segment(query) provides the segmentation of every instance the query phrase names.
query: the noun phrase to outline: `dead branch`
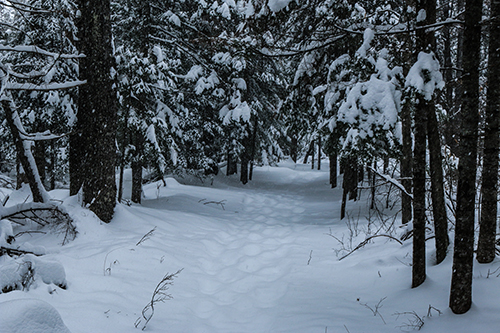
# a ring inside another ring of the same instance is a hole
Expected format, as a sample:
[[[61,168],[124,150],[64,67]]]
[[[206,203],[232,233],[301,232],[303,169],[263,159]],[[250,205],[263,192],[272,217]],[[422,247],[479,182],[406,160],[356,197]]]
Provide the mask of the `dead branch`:
[[[363,247],[372,239],[378,237],[386,237],[396,241],[401,245],[403,245],[403,243],[398,239],[390,235],[381,234],[379,235],[374,235],[369,237],[362,242],[358,245],[351,251],[347,254],[340,258],[339,261],[342,260],[357,250]]]
[[[27,254],[32,254],[36,256],[42,256],[43,254],[34,253],[34,252],[17,249],[9,248],[2,246],[0,248],[0,256],[6,255],[11,256],[19,256]]]
[[[147,240],[153,235],[156,230],[157,227],[155,225],[155,227],[145,234],[136,244],[136,246],[138,246],[142,243]]]

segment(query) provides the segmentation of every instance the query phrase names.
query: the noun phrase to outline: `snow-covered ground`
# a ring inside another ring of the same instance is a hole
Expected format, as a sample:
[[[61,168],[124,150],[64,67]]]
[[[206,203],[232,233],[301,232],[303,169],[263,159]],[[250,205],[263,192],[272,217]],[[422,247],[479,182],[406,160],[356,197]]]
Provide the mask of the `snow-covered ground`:
[[[386,237],[376,238],[341,261],[346,249],[353,248],[380,227],[380,222],[371,219],[365,192],[362,200],[348,203],[349,219],[340,220],[341,189],[331,189],[328,183],[328,165],[324,162],[322,171],[310,170],[310,166],[286,162],[277,167],[256,168],[252,182],[244,186],[234,177],[217,176],[212,184],[167,178],[167,188],[151,184],[145,187],[143,205],[119,205],[111,224],[101,224],[92,213],[79,207],[76,197],[68,198],[65,190],[51,192],[55,198],[62,199],[77,223],[79,234],[76,240],[61,247],[62,235],[24,234],[15,243],[30,242],[34,247],[43,246],[47,254],[40,258],[49,262],[59,261],[65,269],[67,290],[35,280],[35,285],[28,291],[15,291],[0,295],[0,332],[12,332],[13,325],[2,325],[6,317],[23,319],[15,310],[24,307],[9,301],[26,299],[28,309],[40,307],[63,332],[57,311],[70,332],[138,332],[144,325],[144,318],[136,329],[135,323],[150,300],[155,287],[165,275],[182,269],[167,292],[174,298],[155,304],[154,313],[145,330],[151,332],[316,332],[399,332],[417,329],[417,315],[424,321],[422,332],[500,332],[500,269],[500,259],[489,265],[475,265],[473,307],[467,314],[456,316],[447,307],[451,272],[451,256],[439,266],[433,265],[433,240],[428,241],[428,277],[423,286],[411,290],[411,239],[402,245]],[[344,241],[344,247],[332,236]],[[397,227],[394,235],[402,233]],[[49,304],[57,310],[54,315]]]

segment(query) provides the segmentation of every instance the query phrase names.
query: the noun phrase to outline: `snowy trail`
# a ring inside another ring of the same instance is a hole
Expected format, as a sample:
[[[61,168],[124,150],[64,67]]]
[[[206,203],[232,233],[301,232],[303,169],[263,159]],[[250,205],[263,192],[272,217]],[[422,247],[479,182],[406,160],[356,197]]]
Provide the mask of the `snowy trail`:
[[[351,220],[358,235],[350,238],[346,222],[339,219],[341,188],[331,189],[328,183],[328,165],[321,171],[310,171],[310,166],[285,164],[277,168],[256,168],[253,181],[243,187],[236,177],[217,176],[213,185],[182,185],[170,177],[166,188],[152,184],[145,187],[145,199],[141,205],[118,205],[112,224],[102,224],[87,210],[81,208],[74,197],[68,198],[65,191],[50,193],[63,201],[76,220],[79,232],[78,238],[64,247],[59,246],[61,238],[52,234],[23,235],[20,241],[47,248],[45,259],[58,261],[65,267],[68,289],[64,291],[37,281],[29,292],[17,291],[0,295],[0,302],[21,299],[37,299],[47,302],[57,310],[72,333],[130,333],[139,331],[134,325],[162,277],[183,268],[168,291],[174,298],[155,305],[154,315],[145,330],[149,332],[199,333],[248,333],[401,332],[412,319],[411,315],[394,316],[399,312],[415,312],[425,317],[430,304],[443,313],[426,319],[422,332],[497,332],[499,323],[497,301],[500,296],[500,288],[490,288],[499,281],[488,274],[498,268],[499,260],[490,265],[475,265],[474,292],[479,301],[471,313],[458,317],[451,314],[447,307],[451,265],[451,255],[442,265],[432,265],[433,243],[428,241],[428,279],[418,290],[411,289],[411,242],[401,244],[379,237],[341,262],[334,251],[340,248],[339,243],[327,235],[330,231],[349,246],[355,246],[365,239],[368,226],[366,201],[348,202],[347,209],[355,218]],[[373,310],[378,303],[382,305],[374,316]],[[139,243],[142,237],[153,230],[152,234]]]
[[[197,304],[189,310],[193,316],[185,329],[200,332],[258,332],[273,331],[279,328],[271,329],[278,316],[276,309],[282,308],[282,302],[286,295],[293,294],[294,267],[306,268],[314,243],[308,236],[308,231],[313,230],[319,233],[328,231],[323,227],[318,228],[310,218],[317,208],[318,201],[310,207],[302,195],[296,193],[288,187],[288,193],[284,194],[269,193],[270,189],[274,192],[280,193],[279,184],[267,181],[267,192],[260,189],[242,189],[240,193],[228,199],[223,209],[219,206],[211,204],[212,216],[217,215],[217,222],[193,230],[184,236],[188,238],[191,247],[200,249],[195,262],[186,265],[183,276],[176,285],[184,284],[181,280],[188,274],[192,274],[190,283],[192,291],[185,294],[180,290],[176,297],[176,301],[181,299],[187,304]],[[218,190],[205,189],[207,197],[217,196]],[[328,257],[332,255],[330,244],[315,251],[328,251]],[[312,173],[316,177],[320,176],[320,182],[324,183],[324,174]],[[331,200],[331,193],[322,199],[326,202]],[[173,197],[168,201],[176,201]],[[329,187],[323,184],[327,191]]]

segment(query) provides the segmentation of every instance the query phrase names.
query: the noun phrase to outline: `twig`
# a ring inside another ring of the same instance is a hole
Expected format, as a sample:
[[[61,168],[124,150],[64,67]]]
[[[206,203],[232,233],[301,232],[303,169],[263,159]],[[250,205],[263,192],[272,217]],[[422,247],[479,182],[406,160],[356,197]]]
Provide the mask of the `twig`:
[[[313,250],[311,250],[310,253],[309,259],[307,263],[307,265],[309,265],[312,259],[312,256]]]
[[[157,227],[155,225],[155,227],[145,234],[136,244],[136,246],[138,246],[142,243],[150,238],[154,233]]]
[[[201,203],[202,201],[204,205],[211,204],[213,204],[220,205],[223,210],[225,210],[225,203],[223,203],[227,200],[215,201],[208,201],[204,202],[203,201],[207,200],[206,199],[202,199],[197,202],[199,202]]]
[[[386,323],[386,322],[383,317],[379,311],[379,310],[382,306],[382,304],[381,303],[388,297],[384,297],[379,300],[379,301],[375,306],[375,310],[366,303],[359,303],[362,305],[370,310],[371,310],[374,315],[374,316],[379,315],[379,316],[385,325]]]
[[[396,241],[401,245],[403,245],[403,243],[398,239],[394,237],[389,235],[381,234],[382,235],[377,235],[371,236],[366,239],[357,246],[351,251],[347,254],[340,258],[339,261],[342,260],[357,250],[363,247],[372,239],[378,237],[386,237]]]
[[[20,256],[26,254],[32,254],[36,256],[41,256],[44,254],[40,254],[29,251],[22,250],[18,249],[8,248],[1,246],[0,249],[0,256],[2,256],[6,254],[10,256]]]
[[[176,272],[172,274],[167,273],[157,285],[153,293],[152,297],[150,301],[143,309],[141,314],[145,322],[142,328],[143,332],[145,330],[148,323],[154,315],[154,307],[156,303],[163,302],[167,300],[173,299],[172,295],[168,294],[167,291],[169,288],[169,286],[173,284],[173,279],[184,269],[181,269]],[[142,319],[139,317],[134,324],[136,328],[141,324]]]

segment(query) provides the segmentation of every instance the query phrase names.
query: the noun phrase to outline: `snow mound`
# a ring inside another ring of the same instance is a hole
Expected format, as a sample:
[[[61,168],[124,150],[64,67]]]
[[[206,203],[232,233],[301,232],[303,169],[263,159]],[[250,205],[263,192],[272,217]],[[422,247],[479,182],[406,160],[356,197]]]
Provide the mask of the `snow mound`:
[[[13,300],[0,303],[0,333],[70,333],[57,310],[47,302],[35,299],[21,299],[17,300]]]

